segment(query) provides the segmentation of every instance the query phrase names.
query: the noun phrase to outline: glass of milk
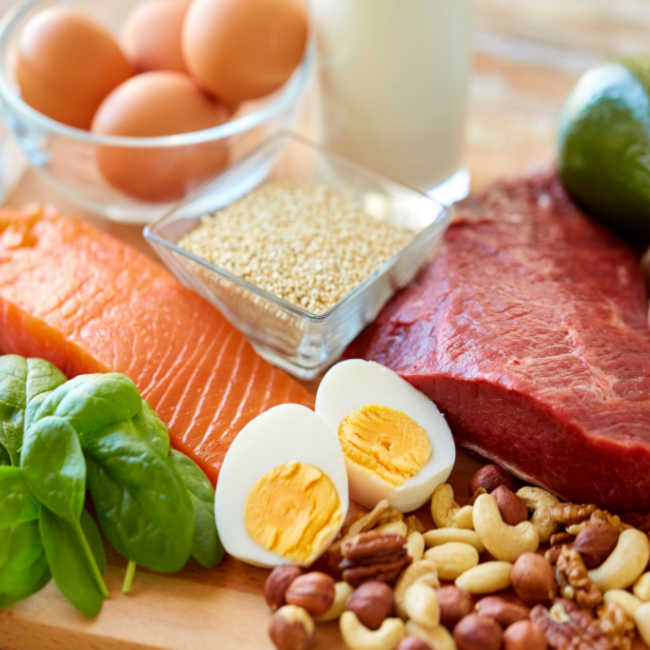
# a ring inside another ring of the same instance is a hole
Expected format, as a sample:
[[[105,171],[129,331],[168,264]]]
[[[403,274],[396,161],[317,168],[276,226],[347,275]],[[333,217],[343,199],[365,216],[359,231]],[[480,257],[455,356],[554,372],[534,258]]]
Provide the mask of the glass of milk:
[[[451,202],[465,195],[469,187],[469,175],[461,166],[470,64],[472,0],[311,0],[318,49],[321,102],[321,141],[328,148],[400,182],[427,191],[442,202]]]

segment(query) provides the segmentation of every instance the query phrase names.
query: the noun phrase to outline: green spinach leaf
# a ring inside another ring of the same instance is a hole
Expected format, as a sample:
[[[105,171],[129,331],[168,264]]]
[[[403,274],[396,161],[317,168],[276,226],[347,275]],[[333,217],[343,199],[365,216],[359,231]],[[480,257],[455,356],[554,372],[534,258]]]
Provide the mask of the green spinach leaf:
[[[134,436],[131,424],[117,423],[91,438],[86,437],[84,444],[88,467],[88,485],[101,527],[111,545],[122,555],[139,565],[161,572],[174,572],[183,567],[191,553],[194,527],[194,511],[191,498],[182,481],[166,457],[159,456],[144,439]]]
[[[142,407],[140,412],[132,419],[133,429],[133,433],[148,443],[151,448],[164,458],[168,455],[170,448],[170,442],[168,430],[164,423],[159,419],[151,407],[142,399]]]
[[[25,433],[21,458],[21,465],[27,485],[35,497],[50,510],[73,525],[79,521],[85,498],[86,466],[80,443],[76,432],[64,419],[57,417],[47,417],[32,424]]]
[[[40,538],[37,521],[30,521],[22,524],[12,529],[6,529],[2,534],[8,536],[8,546],[7,559],[2,565],[0,572],[0,609],[28,597],[39,590],[51,579],[48,564]]]
[[[170,459],[174,468],[182,479],[190,494],[194,507],[195,516],[192,555],[200,564],[207,568],[211,568],[217,565],[223,559],[224,551],[219,538],[216,526],[214,506],[214,489],[208,478],[194,461],[178,450],[172,449],[170,453]]]
[[[0,530],[0,572],[3,566],[8,562],[10,554],[11,539],[13,531],[12,527]]]
[[[0,530],[14,527],[22,523],[38,519],[39,513],[39,504],[33,496],[27,486],[22,469],[18,467],[0,466]]]
[[[24,428],[27,429],[30,425],[40,405],[54,389],[66,382],[66,377],[54,365],[41,359],[35,358],[30,358],[26,361],[28,370],[25,391],[25,417]]]
[[[80,612],[89,618],[95,617],[101,608],[105,592],[99,587],[94,568],[88,558],[86,551],[81,544],[82,539],[87,539],[95,564],[102,576],[105,572],[106,558],[100,534],[94,521],[84,508],[80,519],[83,536],[79,535],[75,527],[46,508],[42,508],[39,523],[39,528],[48,563],[53,577],[60,591]]]
[[[25,390],[27,375],[27,360],[16,355],[5,355],[0,357],[0,443],[8,454],[12,463],[16,465],[21,445],[24,421],[25,399],[26,401]]]
[[[98,431],[118,421],[126,420],[138,415],[142,409],[142,400],[134,383],[124,375],[117,373],[80,375],[68,381],[48,395],[41,404],[35,416],[37,421],[51,415],[65,419],[78,434],[83,445],[84,437]]]
[[[0,445],[4,451],[1,455],[0,464],[6,464],[5,453],[9,458],[11,464],[17,465],[21,446],[26,417],[49,392],[65,381],[65,376],[52,365],[41,359],[26,359],[17,355],[0,355]]]

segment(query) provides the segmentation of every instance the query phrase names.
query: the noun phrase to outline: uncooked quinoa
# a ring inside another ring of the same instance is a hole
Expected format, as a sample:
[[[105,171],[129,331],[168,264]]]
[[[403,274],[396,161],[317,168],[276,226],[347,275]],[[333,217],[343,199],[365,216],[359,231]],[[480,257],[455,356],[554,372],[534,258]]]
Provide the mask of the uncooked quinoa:
[[[203,217],[199,226],[180,241],[181,247],[293,304],[313,313],[321,313],[329,309],[402,248],[412,239],[414,233],[372,216],[345,194],[320,184],[275,182],[264,185],[238,201],[213,214]]]

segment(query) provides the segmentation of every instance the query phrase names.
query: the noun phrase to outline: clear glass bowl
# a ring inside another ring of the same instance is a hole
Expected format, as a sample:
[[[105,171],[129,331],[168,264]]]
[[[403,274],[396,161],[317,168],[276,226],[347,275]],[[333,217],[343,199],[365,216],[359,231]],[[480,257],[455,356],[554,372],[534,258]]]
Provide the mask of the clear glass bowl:
[[[310,75],[312,54],[309,48],[304,60],[288,82],[273,95],[254,102],[245,102],[230,121],[213,128],[182,134],[149,138],[98,136],[53,120],[33,109],[20,98],[14,77],[15,44],[25,22],[36,12],[53,5],[63,4],[86,13],[117,34],[133,4],[133,0],[111,0],[103,3],[92,0],[74,0],[63,2],[40,0],[26,0],[17,4],[6,13],[0,25],[0,111],[30,164],[43,175],[63,194],[89,210],[117,221],[141,223],[149,222],[165,214],[175,202],[157,203],[142,201],[130,197],[111,186],[100,173],[96,159],[98,150],[119,149],[121,155],[145,156],[149,154],[161,158],[176,154],[200,154],[220,142],[228,146],[230,163],[235,163],[273,133],[290,127]],[[196,186],[189,180],[185,189],[196,197],[194,202],[184,202],[184,209],[189,213],[199,214],[213,208],[213,197],[208,193],[195,194]]]
[[[177,243],[200,224],[200,217],[187,217],[182,204],[144,230],[145,237],[168,266],[182,282],[208,299],[248,338],[262,356],[300,378],[312,380],[340,356],[349,342],[371,321],[394,292],[408,283],[423,264],[431,259],[452,216],[452,209],[436,202],[424,194],[389,180],[340,156],[330,153],[299,137],[285,132],[272,137],[238,162],[204,191],[220,199],[217,203],[222,207],[241,197],[255,185],[268,181],[296,180],[324,184],[345,193],[375,217],[413,231],[413,238],[407,245],[325,313],[317,314],[306,311],[183,249]]]

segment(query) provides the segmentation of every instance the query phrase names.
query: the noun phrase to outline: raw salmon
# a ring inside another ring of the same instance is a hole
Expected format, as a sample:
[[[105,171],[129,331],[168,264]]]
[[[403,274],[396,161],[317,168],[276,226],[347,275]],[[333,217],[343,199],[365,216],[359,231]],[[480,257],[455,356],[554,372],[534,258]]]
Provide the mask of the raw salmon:
[[[27,211],[0,211],[0,352],[47,358],[69,376],[90,372],[119,371],[129,376],[169,428],[174,446],[195,459],[215,482],[224,455],[235,435],[251,418],[273,405],[290,401],[313,407],[313,397],[298,383],[260,358],[241,333],[205,300],[182,285],[168,271],[148,257],[79,219],[62,217],[53,210],[34,209]]]

